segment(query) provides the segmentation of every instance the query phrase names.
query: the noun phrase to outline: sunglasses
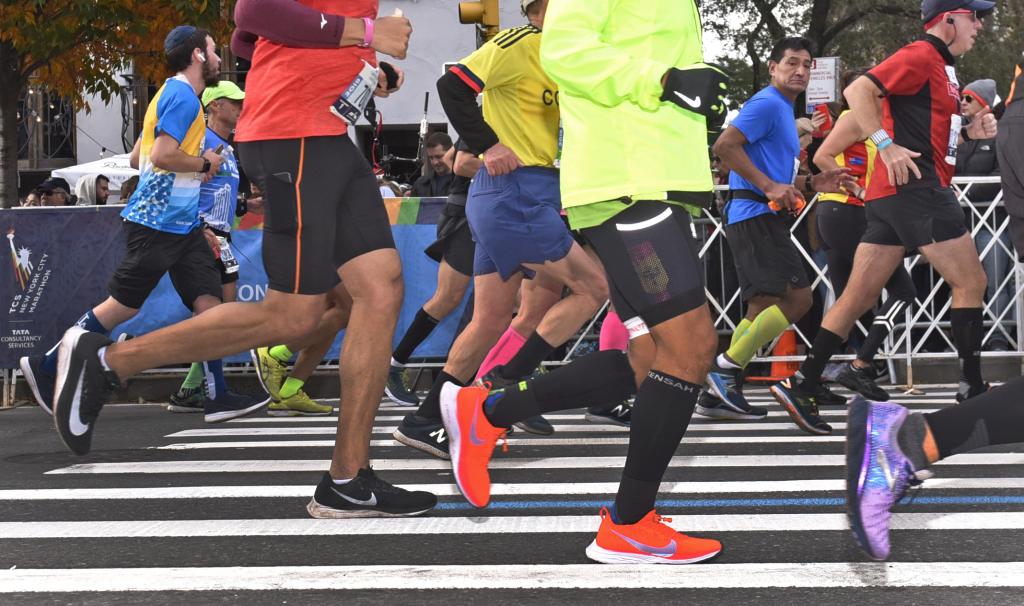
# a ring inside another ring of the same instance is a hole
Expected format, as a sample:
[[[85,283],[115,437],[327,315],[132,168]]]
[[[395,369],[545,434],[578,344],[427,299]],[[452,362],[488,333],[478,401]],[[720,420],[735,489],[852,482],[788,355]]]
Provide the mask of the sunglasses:
[[[974,102],[977,101],[973,96],[969,95],[963,95],[963,100],[968,103]]]
[[[54,190],[41,190],[39,191],[40,195],[54,195]]]
[[[979,21],[981,18],[976,11],[965,9],[961,9],[947,12],[948,15],[970,15],[970,21],[973,22]]]

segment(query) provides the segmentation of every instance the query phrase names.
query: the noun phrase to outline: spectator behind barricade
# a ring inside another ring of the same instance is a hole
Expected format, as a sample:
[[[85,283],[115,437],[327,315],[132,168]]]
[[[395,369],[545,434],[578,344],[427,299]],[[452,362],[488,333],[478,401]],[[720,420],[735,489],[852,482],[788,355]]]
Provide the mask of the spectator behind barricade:
[[[403,192],[401,186],[397,183],[382,176],[378,176],[378,184],[382,198],[390,198],[403,197]]]
[[[979,228],[975,237],[975,244],[980,256],[983,252],[982,263],[987,275],[987,297],[991,304],[991,311],[997,318],[1014,302],[1011,293],[1015,291],[1013,279],[1005,287],[1000,288],[1013,266],[1008,250],[1013,250],[1008,230],[1004,230],[997,243],[992,244],[999,226],[1007,219],[1004,208],[997,208],[989,214],[984,225]],[[955,175],[968,177],[987,176],[998,176],[1000,172],[997,157],[996,139],[967,140],[958,147]],[[969,122],[996,105],[996,82],[990,78],[972,82],[964,88],[961,99],[961,110],[965,121]],[[971,203],[986,206],[995,199],[1001,188],[1000,183],[988,184],[971,184],[967,190],[966,196]],[[997,329],[984,345],[987,350],[1005,351],[1009,349],[1008,338]],[[1012,330],[1011,322],[1015,315],[1010,310],[1003,317],[1003,329]],[[974,212],[967,211],[968,220],[974,219]]]
[[[40,195],[40,206],[61,206],[74,205],[69,192],[71,188],[65,179],[58,177],[51,177],[40,184],[35,191]]]
[[[105,175],[99,174],[89,174],[80,178],[75,187],[77,198],[76,206],[102,205],[106,205],[109,195],[109,179]]]
[[[454,158],[453,144],[451,139],[446,133],[436,132],[427,137],[424,145],[430,169],[427,174],[417,179],[413,186],[411,195],[417,197],[446,197],[453,178],[452,165]]]
[[[131,177],[123,182],[121,184],[119,192],[119,202],[125,204],[134,192],[139,182],[139,178],[137,175]]]
[[[36,191],[32,191],[22,200],[20,206],[23,207],[37,207],[41,205],[40,196]]]

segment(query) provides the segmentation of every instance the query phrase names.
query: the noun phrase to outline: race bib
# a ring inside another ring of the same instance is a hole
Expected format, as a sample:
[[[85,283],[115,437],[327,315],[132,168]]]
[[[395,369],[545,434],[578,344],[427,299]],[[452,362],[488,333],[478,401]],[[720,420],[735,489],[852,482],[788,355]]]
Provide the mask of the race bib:
[[[330,108],[331,113],[353,125],[357,122],[362,115],[373,96],[373,94],[377,87],[379,70],[364,60],[364,67],[348,87],[334,103]]]

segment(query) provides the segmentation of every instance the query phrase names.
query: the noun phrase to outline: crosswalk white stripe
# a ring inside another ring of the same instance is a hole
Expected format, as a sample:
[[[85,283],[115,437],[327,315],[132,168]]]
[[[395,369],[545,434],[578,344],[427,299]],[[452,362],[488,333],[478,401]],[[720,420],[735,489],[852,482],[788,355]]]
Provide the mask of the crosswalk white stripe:
[[[943,562],[815,563],[769,563],[701,564],[682,566],[596,566],[592,564],[551,565],[473,565],[220,567],[72,569],[20,569],[0,571],[0,592],[63,592],[208,591],[357,590],[594,589],[793,588],[942,587],[947,588],[1024,587],[1024,562]]]
[[[309,497],[314,489],[310,484],[298,485],[138,487],[132,488],[19,489],[0,490],[0,501],[105,500],[247,498],[276,498]],[[845,490],[844,481],[836,479],[817,480],[741,481],[701,482],[664,482],[659,491],[663,494],[702,494],[835,492]],[[614,494],[618,488],[618,482],[584,482],[560,483],[498,483],[491,486],[491,494],[497,496],[550,495],[581,495]],[[1007,478],[936,478],[928,481],[928,491],[939,489],[958,490],[983,489],[1024,489],[1024,477]],[[404,489],[429,491],[439,496],[455,496],[460,494],[453,484],[428,483],[424,484],[401,484]]]
[[[44,472],[48,474],[125,474],[220,473],[272,473],[302,471],[326,471],[330,462],[326,459],[267,460],[244,460],[160,461],[91,463],[73,465]],[[670,467],[705,467],[754,468],[826,466],[835,467],[846,465],[844,455],[815,454],[811,455],[748,455],[676,456],[670,462]],[[532,458],[506,458],[500,456],[490,462],[490,469],[602,469],[621,468],[625,460],[623,456],[552,457]],[[1024,465],[1024,453],[965,453],[941,461],[936,465],[977,465],[981,466]],[[450,462],[433,458],[411,459],[374,459],[373,466],[376,471],[450,470]]]
[[[176,443],[152,448],[158,450],[198,450],[236,448],[321,448],[334,446],[334,440],[276,440],[272,441],[221,441]],[[818,436],[800,435],[798,436],[772,436],[762,437],[748,436],[702,437],[684,437],[681,443],[685,445],[730,444],[774,444],[785,443],[790,444],[833,443],[842,442],[845,438],[841,436]],[[629,437],[613,438],[607,437],[561,438],[539,437],[535,438],[508,438],[508,446],[544,447],[628,445]],[[377,448],[402,446],[396,440],[370,440],[370,446]]]
[[[332,426],[337,425],[337,417],[326,416],[316,417],[246,417],[228,421],[224,424],[289,424],[293,423],[306,424],[322,424]],[[561,427],[560,422],[565,421],[584,422],[584,414],[554,414],[543,416],[557,428]],[[692,419],[690,427],[702,424],[727,425],[734,422],[707,418],[696,414]],[[826,419],[839,418],[845,419],[847,415],[846,409],[835,409],[829,410],[821,409],[820,416]],[[404,415],[377,415],[376,422],[395,422],[404,420]],[[776,410],[768,410],[767,418],[790,418],[787,412]],[[939,409],[932,408],[928,409],[914,409],[914,412],[923,414],[935,412]]]
[[[0,535],[6,539],[105,538],[302,536],[385,535],[419,536],[427,534],[594,533],[600,521],[596,514],[585,516],[503,516],[384,518],[364,518],[329,520],[306,518],[254,519],[163,520],[0,522]],[[690,532],[848,531],[848,520],[842,513],[759,514],[757,513],[709,515],[671,515],[673,527]],[[892,530],[992,530],[1024,528],[1024,512],[928,512],[894,514],[891,523]]]
[[[202,429],[183,430],[164,436],[168,438],[238,437],[335,435],[336,431],[334,427],[304,427],[261,427]],[[732,425],[723,423],[713,425],[689,427],[687,433],[687,437],[692,433],[703,433],[737,431],[744,432],[767,431],[788,431],[798,434],[803,434],[794,423],[766,423],[761,426],[745,423]],[[586,433],[611,433],[628,434],[628,428],[608,425],[568,425],[555,428],[563,432]],[[390,436],[398,426],[378,426],[373,428],[373,434]],[[760,436],[738,436],[740,440],[756,441]],[[836,423],[831,426],[837,430],[846,428],[846,423]],[[820,438],[804,434],[800,436],[814,441]],[[604,438],[594,437],[585,439],[599,440]],[[791,436],[768,436],[786,438]]]

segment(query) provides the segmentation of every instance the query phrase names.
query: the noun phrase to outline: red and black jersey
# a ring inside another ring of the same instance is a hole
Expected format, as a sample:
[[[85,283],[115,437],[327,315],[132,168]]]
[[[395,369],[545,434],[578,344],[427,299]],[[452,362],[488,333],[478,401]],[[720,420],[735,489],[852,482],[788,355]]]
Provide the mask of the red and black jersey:
[[[866,76],[876,84],[883,94],[883,127],[896,144],[921,154],[915,161],[922,175],[920,181],[912,175],[909,183],[899,190],[926,187],[948,187],[955,169],[957,140],[962,122],[960,115],[960,93],[954,65],[955,61],[946,44],[936,37],[927,34],[925,38],[905,46],[868,72]],[[878,166],[865,197],[868,201],[898,194],[897,186],[889,182],[887,171]],[[884,164],[880,155],[876,161]]]

